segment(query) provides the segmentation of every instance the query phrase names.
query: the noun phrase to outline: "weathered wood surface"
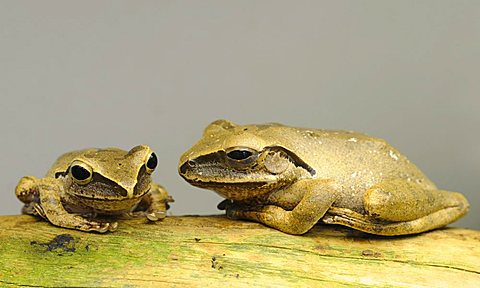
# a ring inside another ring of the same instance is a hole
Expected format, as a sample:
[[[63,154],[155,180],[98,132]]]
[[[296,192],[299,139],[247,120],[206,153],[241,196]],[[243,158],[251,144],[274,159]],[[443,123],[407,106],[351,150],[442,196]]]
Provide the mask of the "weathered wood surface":
[[[118,231],[103,235],[58,228],[30,216],[2,216],[0,220],[0,287],[28,286],[33,287],[63,287],[67,286],[88,287],[257,287],[261,286],[276,287],[359,287],[373,285],[396,287],[480,287],[480,231],[453,228],[439,230],[415,236],[403,237],[377,237],[336,226],[318,226],[304,236],[288,235],[255,223],[229,220],[221,216],[197,216],[169,217],[160,223],[148,224],[142,219],[120,221]]]

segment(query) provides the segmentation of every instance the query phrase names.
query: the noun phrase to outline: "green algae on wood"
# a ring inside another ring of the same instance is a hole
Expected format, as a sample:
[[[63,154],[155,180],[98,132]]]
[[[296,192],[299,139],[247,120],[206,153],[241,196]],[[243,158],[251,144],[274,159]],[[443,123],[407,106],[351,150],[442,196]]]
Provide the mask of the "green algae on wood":
[[[146,287],[157,286],[168,287],[225,286],[246,287],[257,286],[296,287],[315,286],[360,287],[368,285],[438,287],[447,286],[472,287],[480,283],[480,231],[452,228],[438,230],[414,236],[392,237],[373,236],[343,227],[318,225],[310,232],[302,236],[289,235],[256,223],[230,220],[221,216],[198,216],[168,217],[159,223],[149,223],[142,219],[120,221],[118,231],[102,235],[59,228],[31,216],[1,216],[0,221],[0,286],[11,286],[72,287],[85,286],[108,287]]]

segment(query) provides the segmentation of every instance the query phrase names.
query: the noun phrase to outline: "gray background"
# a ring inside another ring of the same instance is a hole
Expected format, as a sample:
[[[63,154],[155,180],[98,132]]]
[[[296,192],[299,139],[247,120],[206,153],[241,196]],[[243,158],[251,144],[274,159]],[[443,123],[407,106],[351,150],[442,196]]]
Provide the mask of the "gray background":
[[[204,127],[216,118],[226,118],[240,123],[280,122],[298,126],[357,130],[384,138],[409,157],[441,188],[464,192],[471,202],[470,214],[454,225],[480,229],[480,135],[480,1],[377,1],[88,1],[0,1],[0,145],[1,151],[0,214],[18,214],[21,206],[13,193],[17,180],[24,175],[42,176],[57,156],[66,151],[88,147],[116,146],[126,149],[141,143],[149,143],[157,152],[161,163],[153,178],[165,186],[176,199],[171,211],[174,215],[218,213],[215,206],[221,198],[212,192],[191,187],[176,174],[178,157],[199,138]]]

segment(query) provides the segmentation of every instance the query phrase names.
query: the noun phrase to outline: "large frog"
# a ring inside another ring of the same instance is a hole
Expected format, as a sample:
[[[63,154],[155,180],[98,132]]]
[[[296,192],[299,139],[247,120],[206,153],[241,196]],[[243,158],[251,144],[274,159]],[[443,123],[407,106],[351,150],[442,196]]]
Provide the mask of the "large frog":
[[[192,185],[213,190],[227,199],[219,204],[219,209],[226,209],[227,216],[237,219],[246,219],[260,222],[289,234],[304,234],[319,221],[329,224],[339,224],[369,233],[381,235],[399,235],[419,233],[444,226],[460,218],[468,211],[469,203],[462,194],[438,189],[419,169],[397,150],[381,139],[354,132],[297,128],[276,124],[252,125],[238,125],[225,120],[217,120],[206,128],[202,138],[189,150],[182,155],[178,169],[181,176]]]
[[[157,165],[157,158],[154,152],[146,145],[139,145],[128,151],[115,148],[97,149],[88,149],[70,152],[59,157],[44,177],[39,179],[33,176],[24,176],[19,182],[16,188],[16,196],[25,203],[22,212],[26,214],[38,215],[57,226],[85,231],[92,231],[101,232],[114,231],[117,227],[117,222],[100,222],[95,219],[97,214],[108,215],[117,215],[146,216],[150,221],[155,221],[165,218],[169,202],[174,201],[162,186],[151,182],[151,175]]]

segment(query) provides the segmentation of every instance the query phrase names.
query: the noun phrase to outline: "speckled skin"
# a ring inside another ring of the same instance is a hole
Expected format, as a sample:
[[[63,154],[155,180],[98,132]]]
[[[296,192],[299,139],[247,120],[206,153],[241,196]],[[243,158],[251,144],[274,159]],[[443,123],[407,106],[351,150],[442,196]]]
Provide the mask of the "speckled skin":
[[[216,191],[229,200],[220,203],[219,208],[226,209],[228,217],[255,220],[290,234],[304,234],[319,220],[329,224],[340,224],[373,234],[386,235],[414,234],[444,226],[462,217],[468,211],[469,203],[462,194],[440,190],[412,163],[397,150],[381,139],[354,132],[297,128],[276,124],[254,125],[237,125],[225,120],[217,120],[207,127],[202,138],[189,150],[182,155],[179,165],[179,174],[191,184]],[[226,154],[235,150],[247,150],[253,155],[245,160],[233,160]]]
[[[59,157],[44,178],[39,179],[33,176],[25,176],[19,182],[16,188],[16,196],[25,203],[22,212],[26,214],[38,215],[57,226],[85,231],[94,231],[102,233],[108,231],[114,231],[117,227],[117,222],[102,222],[95,220],[97,214],[108,215],[117,215],[126,214],[146,217],[150,220],[154,221],[165,218],[169,202],[174,201],[162,186],[152,183],[150,174],[154,171],[146,167],[146,163],[153,151],[146,145],[139,145],[128,151],[115,148],[99,149],[94,148],[70,152]],[[91,179],[79,182],[75,180],[70,169],[72,165],[82,165],[90,169],[92,173]]]

